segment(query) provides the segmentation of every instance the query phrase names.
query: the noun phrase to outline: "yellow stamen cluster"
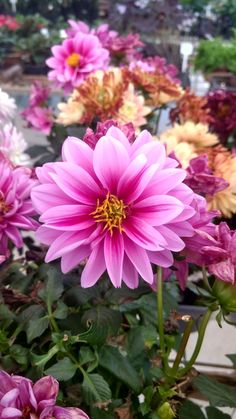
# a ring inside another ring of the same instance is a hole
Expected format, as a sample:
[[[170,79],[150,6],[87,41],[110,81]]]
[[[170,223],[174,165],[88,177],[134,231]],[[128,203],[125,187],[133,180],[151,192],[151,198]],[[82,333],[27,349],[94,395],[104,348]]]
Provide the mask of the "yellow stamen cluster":
[[[5,214],[11,209],[11,205],[10,205],[5,202],[3,197],[1,195],[0,197],[0,215],[4,215]]]
[[[68,65],[74,68],[78,67],[80,63],[80,54],[76,53],[73,53],[67,57],[66,61]]]
[[[99,198],[97,201],[97,206],[95,211],[91,213],[96,222],[101,222],[105,223],[103,230],[108,229],[112,237],[114,228],[118,228],[120,233],[125,230],[122,227],[122,223],[126,216],[126,211],[127,205],[124,204],[123,200],[118,199],[115,195],[113,195],[108,192],[105,199],[101,204]]]

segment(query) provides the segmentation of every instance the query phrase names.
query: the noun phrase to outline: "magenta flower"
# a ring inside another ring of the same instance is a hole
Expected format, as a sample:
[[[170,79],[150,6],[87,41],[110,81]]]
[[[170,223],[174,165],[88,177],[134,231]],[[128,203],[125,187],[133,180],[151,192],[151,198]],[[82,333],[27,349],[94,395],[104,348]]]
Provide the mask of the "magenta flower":
[[[215,228],[215,238],[219,244],[215,245],[207,246],[203,249],[206,258],[208,267],[208,271],[216,276],[220,280],[234,284],[236,281],[236,231],[231,231],[226,222],[222,222]]]
[[[216,193],[226,188],[230,185],[222,178],[214,176],[212,171],[208,165],[208,159],[207,155],[201,155],[197,157],[190,160],[189,166],[187,169],[188,174],[185,182],[194,192],[204,196],[208,195],[212,196]]]
[[[48,73],[48,79],[56,82],[57,85],[64,88],[65,90],[69,91],[80,84],[88,75],[97,70],[106,68],[107,64],[108,64],[109,54],[108,50],[104,49],[96,36],[82,32],[78,32],[75,37],[64,40],[62,44],[53,46],[52,51],[53,57],[46,60],[47,65],[53,70]]]
[[[29,104],[31,107],[44,106],[47,102],[49,98],[50,90],[50,88],[49,87],[44,85],[39,81],[35,81],[32,85],[31,87],[31,91],[29,99]]]
[[[78,419],[89,419],[85,413],[79,409],[75,408],[63,408],[55,406],[57,396],[59,388],[57,380],[50,376],[46,376],[40,379],[34,384],[29,379],[19,376],[13,375],[11,376],[4,371],[0,371],[0,417],[3,419],[11,418],[12,419],[26,418],[35,419],[47,419],[51,418],[60,419],[64,418],[69,419],[77,418]]]
[[[53,113],[52,109],[44,107],[36,106],[34,107],[29,107],[25,109],[24,110],[21,114],[27,123],[27,126],[43,133],[46,135],[49,135],[51,131],[53,124]]]
[[[89,145],[90,147],[94,149],[96,144],[100,138],[104,136],[107,132],[110,127],[113,126],[118,127],[125,135],[131,143],[134,142],[135,138],[135,131],[134,127],[132,123],[122,124],[118,123],[117,121],[111,120],[107,120],[107,121],[103,123],[99,122],[97,124],[96,131],[94,131],[90,128],[87,128],[86,132],[83,138],[83,141]]]
[[[141,56],[140,56],[135,60],[131,61],[129,67],[131,71],[137,67],[146,72],[157,72],[161,74],[167,75],[170,79],[176,83],[180,83],[180,81],[177,77],[178,71],[177,67],[171,64],[167,64],[165,58],[164,58],[157,56],[149,57],[145,58]]]
[[[112,126],[104,136],[99,139],[94,150],[78,138],[70,137],[64,142],[62,153],[62,162],[49,163],[35,170],[41,185],[35,187],[32,192],[32,199],[36,209],[41,214],[40,221],[45,224],[37,230],[37,239],[50,246],[46,256],[46,263],[61,257],[61,268],[64,273],[68,272],[88,256],[88,260],[82,274],[81,283],[83,287],[93,286],[106,269],[114,287],[120,287],[122,280],[131,288],[138,287],[138,273],[148,284],[153,282],[152,262],[161,266],[171,266],[173,262],[172,252],[183,250],[185,245],[181,237],[194,235],[194,231],[188,220],[196,212],[190,205],[194,196],[193,192],[182,182],[186,175],[185,171],[177,168],[177,161],[166,156],[164,144],[153,141],[152,137],[147,131],[143,131],[132,145],[120,129]]]
[[[190,237],[186,237],[183,239],[185,243],[185,248],[180,254],[183,260],[175,260],[173,266],[174,270],[168,269],[165,270],[165,277],[168,278],[172,272],[175,274],[182,290],[184,290],[186,286],[189,268],[189,263],[194,264],[200,267],[207,266],[209,263],[209,256],[207,251],[205,250],[212,246],[215,248],[220,245],[215,237],[216,226],[212,222],[213,218],[218,215],[218,211],[208,211],[205,198],[195,194],[194,200],[191,202],[191,206],[195,209],[195,213],[188,221],[192,226],[194,230],[194,234]]]
[[[236,93],[222,89],[220,89],[209,93],[207,97],[207,102],[205,107],[208,111],[211,117],[211,121],[210,126],[212,130],[218,134],[220,138],[223,143],[227,140],[230,135],[233,134],[236,128]]]
[[[0,155],[0,254],[7,256],[8,252],[8,241],[11,241],[17,247],[23,247],[23,241],[21,235],[20,230],[34,230],[38,224],[30,217],[35,214],[30,198],[30,192],[35,180],[31,179],[31,170],[24,167],[13,168],[9,162]]]

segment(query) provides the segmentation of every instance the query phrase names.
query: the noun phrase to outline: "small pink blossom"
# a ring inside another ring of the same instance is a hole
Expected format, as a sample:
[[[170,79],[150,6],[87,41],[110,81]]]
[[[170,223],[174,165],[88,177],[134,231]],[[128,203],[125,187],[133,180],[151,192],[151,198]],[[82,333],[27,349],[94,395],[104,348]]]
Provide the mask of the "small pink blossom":
[[[75,408],[63,408],[55,405],[59,389],[58,382],[51,376],[46,376],[38,380],[35,384],[30,380],[24,377],[15,375],[9,375],[4,371],[0,371],[0,418],[5,419],[32,418],[33,419],[47,419],[51,418],[60,419],[64,418],[69,419],[90,419],[82,410]]]
[[[188,174],[185,182],[194,192],[205,196],[209,195],[212,196],[216,193],[223,190],[229,186],[229,183],[222,178],[215,176],[211,170],[208,165],[208,159],[207,155],[201,155],[197,157],[190,160],[189,166],[187,169]]]
[[[195,195],[183,182],[187,172],[176,167],[178,162],[166,156],[165,145],[154,141],[148,131],[142,131],[132,145],[124,133],[116,127],[112,126],[103,137],[99,139],[93,151],[85,142],[70,136],[64,143],[62,151],[62,162],[49,163],[36,170],[40,185],[35,187],[32,192],[32,200],[43,224],[37,231],[37,239],[49,246],[46,258],[46,263],[61,257],[61,268],[64,273],[71,270],[88,257],[81,279],[82,287],[92,287],[106,270],[114,287],[120,287],[123,280],[129,288],[138,287],[139,275],[148,283],[153,284],[153,273],[151,263],[165,267],[173,265],[173,252],[181,251],[186,245],[181,237],[190,237],[195,233],[189,219],[195,214],[195,210],[191,205]]]
[[[177,67],[171,64],[167,64],[165,58],[164,58],[157,56],[149,57],[145,58],[141,56],[137,56],[139,57],[135,60],[135,59],[131,62],[129,66],[130,70],[134,70],[138,66],[142,71],[147,72],[157,72],[161,74],[167,75],[172,81],[176,83],[180,83],[180,81],[177,77],[178,71]]]
[[[19,167],[15,168],[2,156],[0,156],[0,255],[8,255],[8,241],[12,242],[15,246],[19,248],[23,246],[23,242],[20,230],[34,230],[38,224],[31,218],[35,213],[30,198],[30,192],[35,180],[31,178],[31,170],[24,167]]]
[[[43,133],[46,135],[49,135],[51,131],[53,124],[53,113],[52,109],[44,107],[36,106],[32,107],[29,107],[24,110],[21,114],[23,117],[27,122],[27,126]]]
[[[66,91],[70,91],[75,87],[79,86],[84,79],[90,74],[99,69],[105,69],[107,66],[109,58],[109,53],[107,49],[103,48],[97,36],[81,32],[78,32],[73,38],[65,39],[61,45],[56,45],[52,47],[52,51],[53,57],[46,60],[47,65],[52,69],[48,74],[48,78],[56,83],[59,87],[63,87]]]
[[[39,81],[35,81],[32,85],[29,99],[29,105],[32,107],[45,106],[49,98],[50,90],[50,88],[49,87],[44,85]]]
[[[206,246],[203,250],[205,254],[206,259],[206,263],[208,267],[208,271],[216,276],[220,280],[234,284],[236,281],[236,231],[231,231],[226,222],[222,222],[215,228],[215,239],[218,243],[215,245]]]
[[[102,123],[101,122],[97,123],[96,131],[93,131],[91,128],[87,128],[86,132],[82,140],[86,143],[94,150],[95,146],[99,139],[105,135],[110,127],[113,126],[118,127],[125,135],[131,143],[134,142],[135,138],[135,131],[134,127],[132,123],[124,124],[120,124],[116,121],[112,120],[107,120],[106,122]]]

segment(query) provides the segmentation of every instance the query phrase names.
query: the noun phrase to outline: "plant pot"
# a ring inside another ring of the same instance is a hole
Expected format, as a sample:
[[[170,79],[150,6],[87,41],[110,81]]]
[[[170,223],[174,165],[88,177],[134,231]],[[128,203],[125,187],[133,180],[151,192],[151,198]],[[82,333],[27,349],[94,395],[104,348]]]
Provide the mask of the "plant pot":
[[[3,68],[7,69],[8,68],[13,66],[17,64],[22,65],[23,54],[20,52],[11,52],[11,53],[7,55],[3,61]]]
[[[206,80],[210,82],[212,87],[222,87],[224,86],[228,88],[236,89],[236,75],[228,71],[220,70],[216,71],[215,71],[206,75],[205,76]]]

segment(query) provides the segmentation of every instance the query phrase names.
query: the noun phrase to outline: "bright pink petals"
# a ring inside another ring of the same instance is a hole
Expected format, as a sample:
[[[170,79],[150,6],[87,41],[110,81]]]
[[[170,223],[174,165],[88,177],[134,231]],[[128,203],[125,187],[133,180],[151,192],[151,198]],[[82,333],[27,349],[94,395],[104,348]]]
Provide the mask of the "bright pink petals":
[[[162,144],[155,142],[149,132],[143,131],[132,145],[122,130],[112,125],[93,144],[93,148],[73,137],[68,137],[63,146],[62,157],[63,161],[44,165],[37,173],[40,183],[32,192],[32,199],[37,210],[41,214],[40,221],[44,224],[39,229],[37,236],[43,243],[49,246],[46,262],[61,258],[62,271],[67,272],[86,258],[86,262],[82,274],[81,281],[82,287],[92,287],[106,270],[114,287],[120,287],[123,280],[129,288],[137,288],[140,275],[150,285],[153,281],[152,262],[166,268],[173,264],[172,252],[181,251],[185,246],[184,237],[191,237],[194,233],[191,221],[196,212],[195,207],[191,205],[195,195],[183,182],[186,172],[177,168],[174,160],[166,156],[165,148]],[[58,48],[55,53],[59,53]]]

